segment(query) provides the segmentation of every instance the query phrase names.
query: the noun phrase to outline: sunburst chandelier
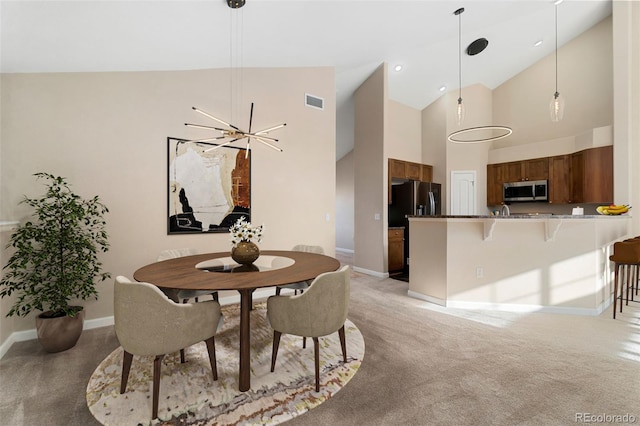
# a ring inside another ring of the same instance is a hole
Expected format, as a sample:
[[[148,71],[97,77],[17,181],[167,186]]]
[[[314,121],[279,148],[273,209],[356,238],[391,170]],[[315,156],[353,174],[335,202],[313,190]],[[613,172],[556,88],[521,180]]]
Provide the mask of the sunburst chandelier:
[[[282,152],[282,149],[273,144],[278,142],[278,139],[266,136],[270,132],[286,126],[286,122],[281,124],[267,128],[263,130],[252,132],[252,123],[254,104],[251,102],[248,130],[243,130],[238,127],[218,118],[207,112],[192,106],[193,110],[227,127],[225,128],[188,123],[185,123],[185,126],[196,128],[216,131],[221,132],[219,136],[215,137],[188,141],[188,142],[213,145],[204,152],[208,152],[241,140],[247,139],[246,150],[245,156],[248,156],[250,149],[250,143],[252,138],[275,150]],[[225,139],[231,139],[223,143],[214,143],[214,141],[219,141]]]
[[[185,141],[186,142],[208,145],[212,146],[203,152],[208,152],[231,144],[237,141],[241,141],[246,139],[246,148],[245,157],[248,157],[250,152],[252,139],[261,143],[277,151],[281,152],[284,150],[273,144],[278,142],[278,139],[267,136],[270,132],[286,126],[286,123],[279,124],[259,131],[252,132],[252,123],[253,119],[254,103],[252,102],[250,107],[249,122],[245,130],[239,127],[217,117],[197,107],[191,107],[194,111],[224,126],[226,128],[207,125],[188,123],[184,126],[220,132],[219,136]],[[232,9],[241,9],[245,4],[246,0],[227,0],[227,5]],[[233,48],[230,49],[231,63],[231,68],[233,68]],[[233,34],[233,27],[230,32]],[[229,86],[233,87],[234,83]],[[231,98],[234,98],[232,93]],[[233,35],[231,39],[233,42]]]

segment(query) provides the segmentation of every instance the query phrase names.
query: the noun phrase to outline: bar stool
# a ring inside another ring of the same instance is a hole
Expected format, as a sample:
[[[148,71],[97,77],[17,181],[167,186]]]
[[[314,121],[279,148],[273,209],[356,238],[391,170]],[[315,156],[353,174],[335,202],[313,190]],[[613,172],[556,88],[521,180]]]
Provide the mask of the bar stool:
[[[637,288],[638,274],[640,266],[640,241],[635,239],[614,243],[614,253],[608,258],[615,263],[614,288],[614,295],[613,318],[616,319],[617,303],[618,298],[620,298],[620,312],[622,312],[624,299],[628,305],[631,291],[631,297],[633,297],[633,293],[632,289]],[[625,286],[626,284],[626,300],[625,297]],[[620,294],[618,297],[618,289],[620,289]]]
[[[639,292],[640,286],[640,266],[638,266],[631,272],[635,272],[635,277],[632,277],[631,296],[631,300],[634,301],[634,287],[635,289],[635,296],[637,296]],[[628,242],[640,243],[640,236],[632,238],[623,241]]]

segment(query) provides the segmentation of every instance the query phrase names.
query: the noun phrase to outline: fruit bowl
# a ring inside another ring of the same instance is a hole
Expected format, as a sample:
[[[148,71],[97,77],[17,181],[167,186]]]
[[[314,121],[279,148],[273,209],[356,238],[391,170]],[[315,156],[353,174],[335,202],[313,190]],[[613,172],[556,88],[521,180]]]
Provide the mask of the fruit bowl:
[[[619,215],[627,213],[631,207],[627,205],[605,205],[596,207],[596,210],[599,214],[606,215]]]

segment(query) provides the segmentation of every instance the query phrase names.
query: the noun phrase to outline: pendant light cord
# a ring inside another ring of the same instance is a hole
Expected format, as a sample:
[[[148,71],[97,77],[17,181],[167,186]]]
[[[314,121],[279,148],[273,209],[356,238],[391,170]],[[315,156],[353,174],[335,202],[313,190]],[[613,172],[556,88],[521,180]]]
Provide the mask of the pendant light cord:
[[[554,96],[557,98],[559,94],[558,93],[558,6],[557,4],[553,7],[555,7],[555,92]]]
[[[459,55],[459,97],[458,102],[462,101],[461,94],[461,86],[462,88],[461,81],[461,15],[464,10],[465,9],[461,9],[459,14],[458,12],[459,22],[459,47],[458,51]]]

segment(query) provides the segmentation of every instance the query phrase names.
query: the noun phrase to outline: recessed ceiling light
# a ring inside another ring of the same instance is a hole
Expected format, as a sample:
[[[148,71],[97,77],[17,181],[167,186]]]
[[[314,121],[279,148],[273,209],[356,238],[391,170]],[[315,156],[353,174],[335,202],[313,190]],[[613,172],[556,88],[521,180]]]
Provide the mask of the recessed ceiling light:
[[[444,85],[440,87],[439,90],[440,92],[444,92],[446,89],[446,85],[445,87]]]
[[[543,40],[539,40],[534,43],[534,47],[536,47],[540,46],[543,42]]]
[[[400,64],[399,64],[395,66],[394,69],[397,72],[401,71],[403,68],[404,67]]]

